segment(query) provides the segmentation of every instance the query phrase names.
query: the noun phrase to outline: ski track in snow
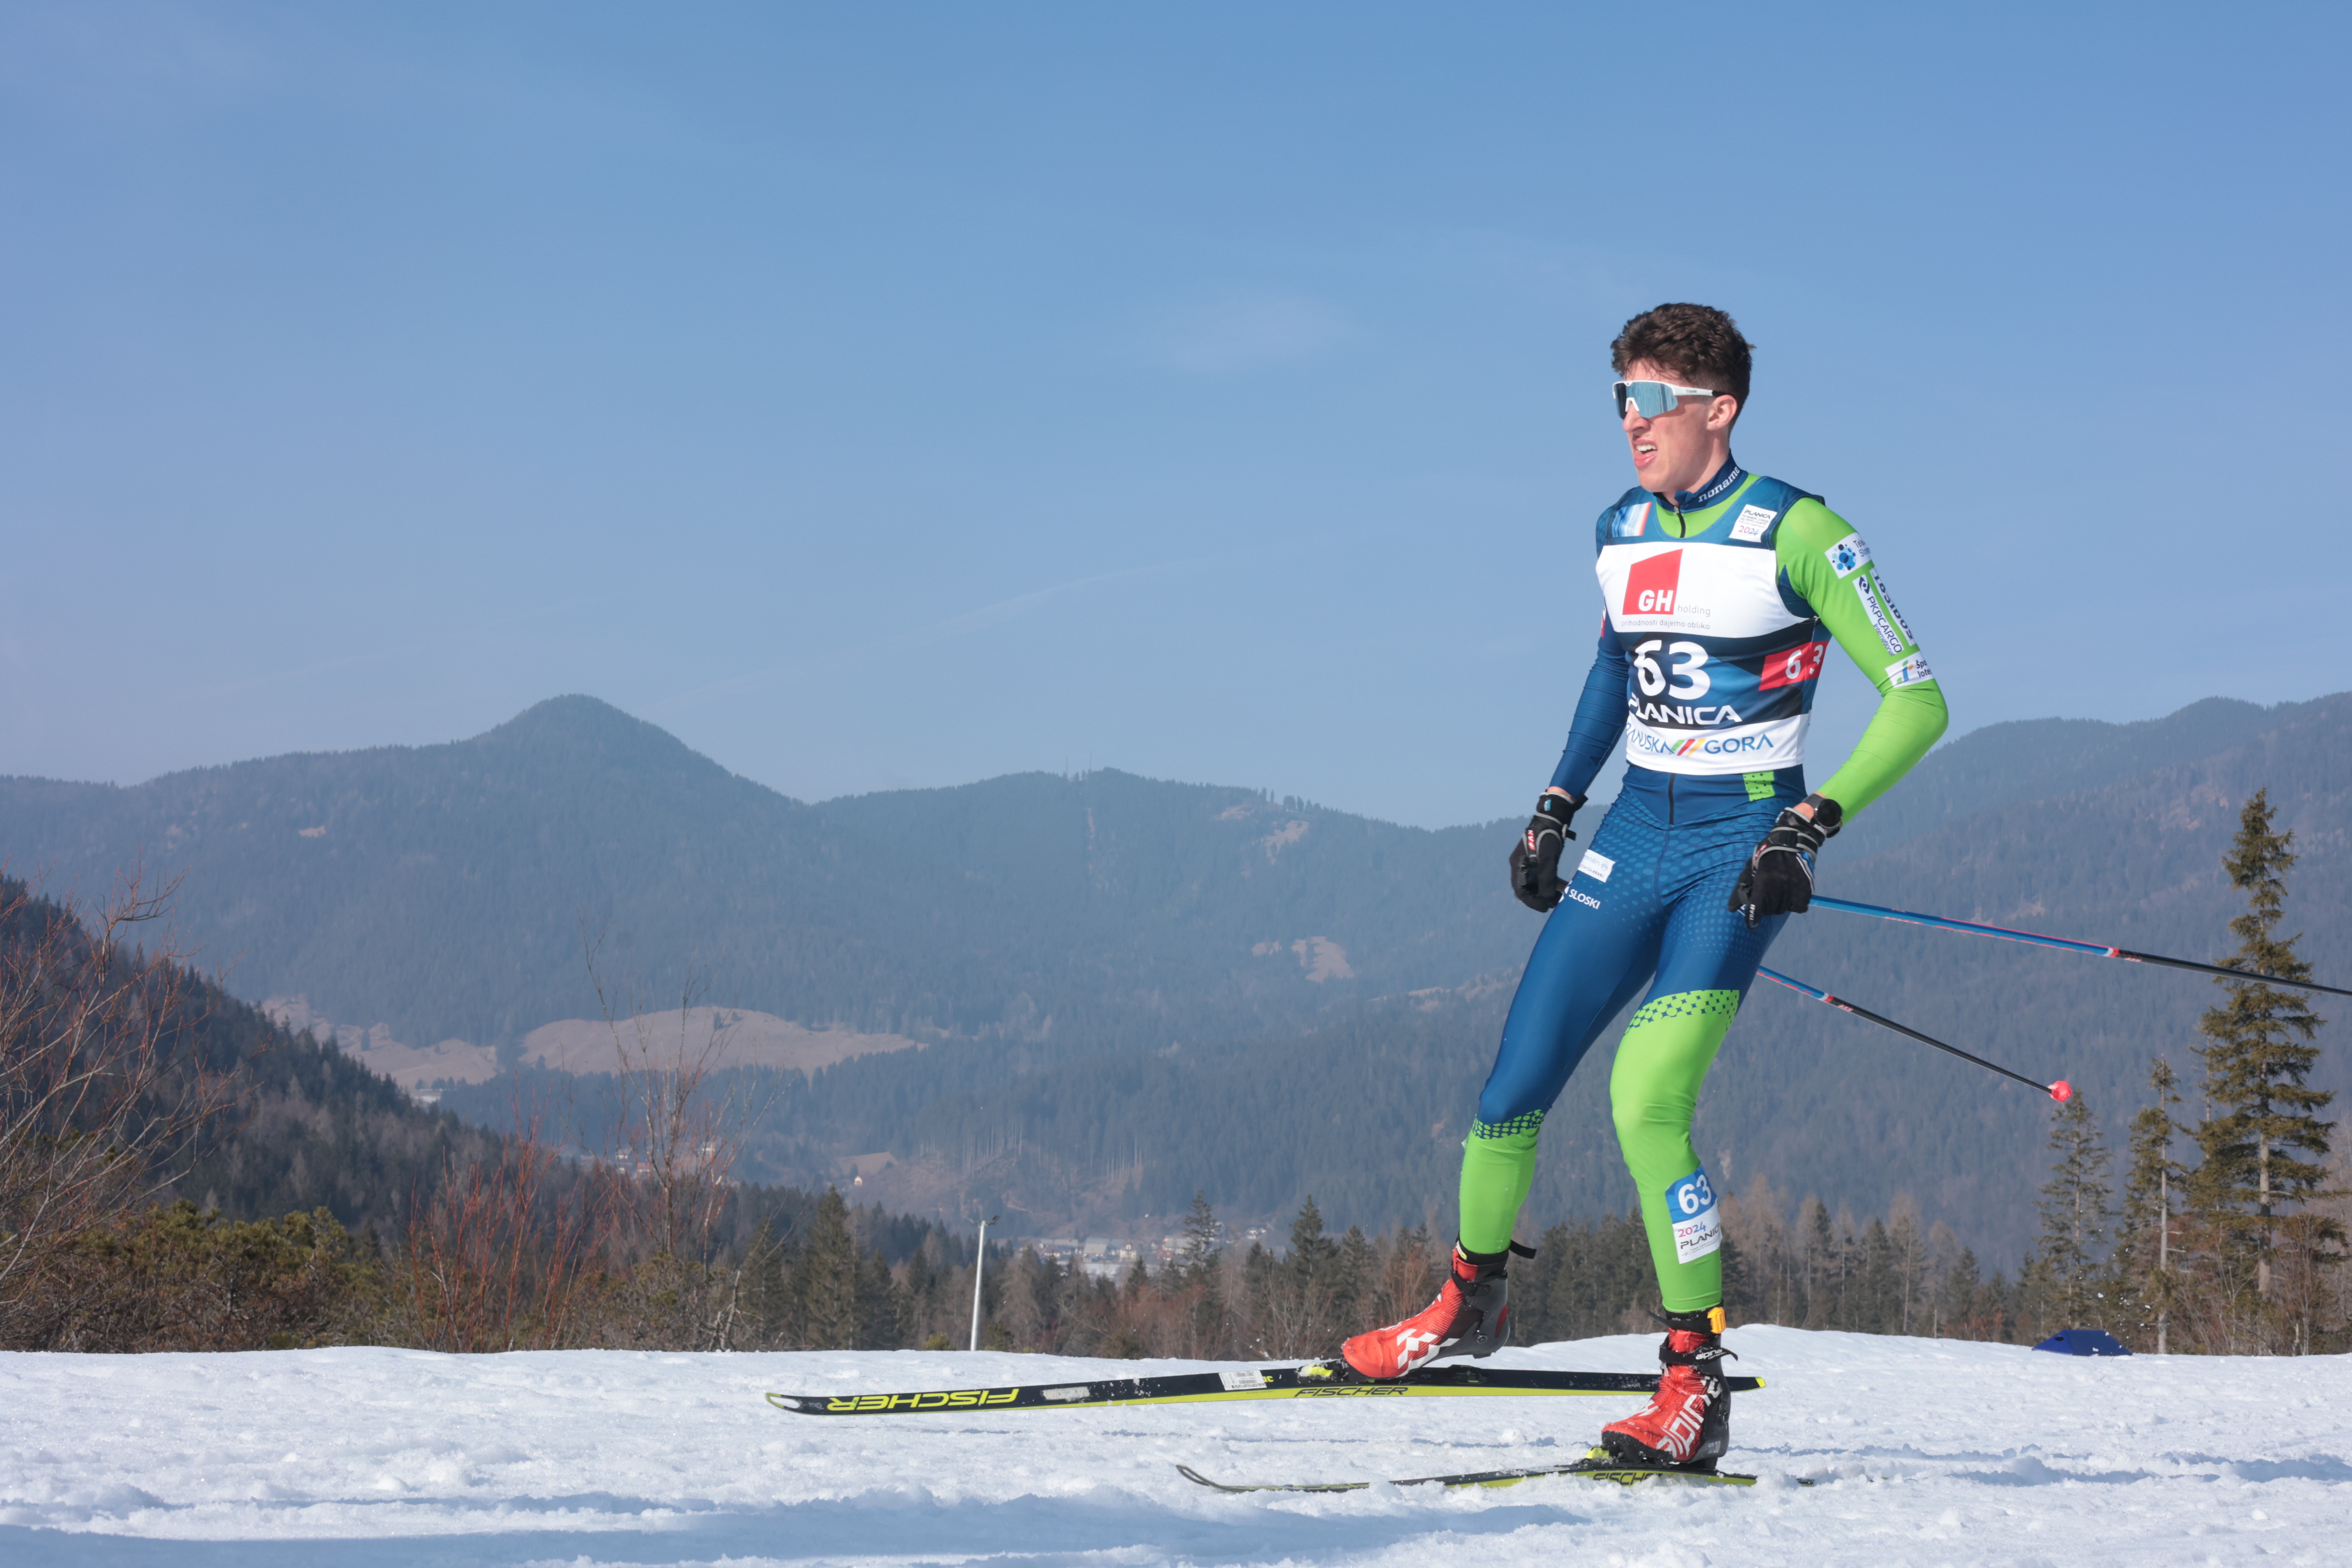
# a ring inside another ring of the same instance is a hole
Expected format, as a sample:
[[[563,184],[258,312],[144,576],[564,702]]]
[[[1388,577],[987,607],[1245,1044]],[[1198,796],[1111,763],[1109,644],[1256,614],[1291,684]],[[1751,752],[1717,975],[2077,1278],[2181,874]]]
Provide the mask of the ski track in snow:
[[[2012,1347],[1762,1328],[1734,1330],[1728,1342],[1769,1386],[1735,1401],[1731,1468],[1764,1478],[1749,1489],[1538,1480],[1499,1490],[1382,1488],[1345,1495],[1218,1495],[1176,1475],[1182,1461],[1220,1480],[1347,1479],[1568,1462],[1634,1401],[1620,1397],[1318,1401],[824,1419],[775,1411],[761,1394],[971,1387],[1202,1369],[1202,1364],[902,1352],[706,1355],[582,1352],[459,1357],[384,1349],[152,1356],[0,1355],[0,1561],[11,1564],[989,1564],[1117,1568],[1161,1563],[1430,1564],[1468,1552],[1478,1564],[1790,1565],[2352,1563],[2352,1357],[2074,1359]],[[1496,1363],[1597,1371],[1654,1369],[1654,1338],[1621,1337],[1503,1351]]]

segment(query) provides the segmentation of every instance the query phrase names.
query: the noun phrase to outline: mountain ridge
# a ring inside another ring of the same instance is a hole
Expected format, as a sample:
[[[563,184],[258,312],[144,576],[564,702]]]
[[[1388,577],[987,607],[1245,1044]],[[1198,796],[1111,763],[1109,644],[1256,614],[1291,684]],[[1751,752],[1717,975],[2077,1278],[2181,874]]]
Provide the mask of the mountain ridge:
[[[593,699],[562,699],[427,758],[397,747],[194,771],[149,795],[0,779],[0,849],[100,871],[163,826],[235,855],[190,854],[184,905],[234,934],[280,941],[279,973],[371,963],[418,984],[451,981],[515,994],[511,1038],[562,1017],[586,1017],[583,926],[615,968],[674,976],[698,951],[662,919],[758,934],[786,980],[777,1017],[856,1024],[929,1042],[922,1052],[856,1058],[778,1080],[751,1166],[761,1180],[819,1183],[868,1155],[867,1199],[943,1215],[999,1201],[1058,1226],[1172,1214],[1202,1185],[1223,1212],[1274,1218],[1314,1193],[1336,1224],[1446,1217],[1457,1144],[1516,973],[1539,925],[1502,888],[1509,825],[1406,830],[1246,790],[1094,774],[1016,774],[953,788],[790,802]],[[2039,721],[1958,736],[1825,850],[1823,891],[2200,959],[2220,955],[2238,901],[2219,868],[2239,803],[2264,784],[2305,854],[2289,909],[2322,975],[2351,973],[2352,693],[2268,709],[2215,700],[2152,721]],[[1736,1190],[1755,1175],[1871,1213],[1905,1187],[1990,1257],[2013,1257],[2038,1180],[2045,1107],[1969,1068],[1764,984],[1753,994],[1713,1073],[1697,1131],[1711,1171]],[[2116,1137],[2154,1049],[2187,1071],[2207,988],[2188,977],[1820,911],[1790,924],[1770,963],[2020,1070],[2074,1078]],[[1622,1210],[1630,1199],[1603,1105],[1602,1045],[1549,1121],[1531,1215]],[[487,1121],[510,1096],[503,1082],[446,1100]],[[540,920],[527,942],[500,924],[520,909]]]

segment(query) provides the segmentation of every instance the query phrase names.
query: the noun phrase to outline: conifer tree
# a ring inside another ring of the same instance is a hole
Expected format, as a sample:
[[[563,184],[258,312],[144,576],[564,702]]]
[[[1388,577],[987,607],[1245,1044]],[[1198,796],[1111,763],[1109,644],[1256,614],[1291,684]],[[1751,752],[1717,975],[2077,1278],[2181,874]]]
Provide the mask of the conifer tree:
[[[1302,1289],[1319,1296],[1327,1296],[1335,1279],[1339,1245],[1326,1234],[1323,1220],[1313,1196],[1309,1194],[1292,1226],[1286,1266]]]
[[[2168,1060],[2159,1055],[2151,1060],[2149,1084],[2155,1100],[2137,1114],[2130,1130],[2130,1163],[2126,1179],[2112,1267],[2114,1297],[2137,1330],[2153,1329],[2158,1354],[2168,1352],[2168,1321],[2176,1280],[2172,1262],[2175,1205],[2181,1169],[2172,1156],[2172,1141],[2180,1129],[2169,1109],[2180,1102],[2175,1075]]]
[[[1192,1294],[1187,1311],[1187,1332],[1193,1356],[1212,1356],[1223,1352],[1226,1310],[1219,1279],[1217,1221],[1202,1189],[1198,1191],[1183,1225],[1184,1244],[1180,1258],[1182,1282]]]
[[[1196,1194],[1183,1225],[1184,1242],[1181,1257],[1185,1279],[1199,1283],[1213,1274],[1218,1246],[1218,1223],[1203,1190],[1196,1190]]]
[[[2334,1095],[2306,1087],[2320,1050],[2311,1042],[2321,1023],[2304,994],[2251,980],[2220,981],[2230,999],[2206,1013],[2200,1025],[2207,1100],[2217,1110],[2196,1130],[2204,1160],[2192,1181],[2192,1201],[2222,1238],[2224,1267],[2242,1279],[2250,1268],[2258,1297],[2271,1297],[2281,1214],[2322,1196],[2332,1123],[2317,1117]],[[2285,895],[2285,873],[2295,863],[2292,832],[2276,832],[2265,789],[2247,800],[2226,865],[2233,886],[2247,891],[2249,910],[2230,923],[2241,946],[2221,963],[2257,975],[2304,980],[2311,969],[2293,950],[2299,938],[2277,935]],[[2296,1226],[2294,1232],[2310,1247],[2333,1254],[2343,1243],[2342,1227]]]
[[[800,1321],[798,1336],[812,1349],[856,1349],[864,1328],[857,1250],[848,1223],[847,1207],[836,1188],[828,1188],[817,1206],[806,1242],[794,1260]]]
[[[893,1273],[877,1248],[857,1261],[855,1268],[855,1296],[857,1322],[856,1347],[861,1349],[899,1349],[898,1325],[901,1303]]]
[[[2055,1114],[2048,1146],[2053,1155],[2051,1181],[2041,1189],[2041,1227],[2031,1266],[2046,1310],[2055,1316],[2058,1327],[2097,1326],[2092,1320],[2099,1315],[2098,1254],[2111,1215],[2111,1192],[2105,1176],[2112,1159],[2083,1091],[2078,1088]]]
[[[1801,1214],[1800,1226],[1802,1236],[1802,1268],[1806,1301],[1803,1326],[1811,1328],[1833,1327],[1838,1297],[1837,1283],[1838,1251],[1827,1210],[1817,1198],[1808,1197]]]
[[[1969,1338],[1979,1331],[1976,1313],[1979,1294],[1982,1286],[1979,1266],[1972,1248],[1963,1247],[1942,1277],[1935,1310],[1940,1331],[1957,1337]]]
[[[1891,1245],[1896,1299],[1893,1304],[1891,1320],[1896,1332],[1912,1333],[1916,1321],[1929,1317],[1927,1300],[1933,1270],[1932,1248],[1921,1227],[1916,1200],[1907,1192],[1899,1193],[1892,1205],[1887,1235]]]

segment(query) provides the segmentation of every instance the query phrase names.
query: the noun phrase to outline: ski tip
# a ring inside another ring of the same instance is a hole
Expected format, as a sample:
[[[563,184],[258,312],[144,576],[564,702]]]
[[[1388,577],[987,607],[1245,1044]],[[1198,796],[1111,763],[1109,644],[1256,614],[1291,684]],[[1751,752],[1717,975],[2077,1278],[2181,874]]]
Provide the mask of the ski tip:
[[[803,1409],[801,1400],[793,1396],[772,1392],[764,1394],[765,1401],[778,1409],[794,1413],[802,1413]]]

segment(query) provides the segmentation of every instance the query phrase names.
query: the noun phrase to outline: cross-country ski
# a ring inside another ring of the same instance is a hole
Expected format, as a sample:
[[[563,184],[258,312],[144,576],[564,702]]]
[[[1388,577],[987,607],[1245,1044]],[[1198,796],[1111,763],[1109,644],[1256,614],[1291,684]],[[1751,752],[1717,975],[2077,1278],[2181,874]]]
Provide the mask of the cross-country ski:
[[[1565,1465],[1514,1468],[1381,1480],[1230,1483],[1213,1479],[1183,1464],[1176,1467],[1184,1479],[1214,1490],[1231,1493],[1276,1492],[1334,1493],[1365,1490],[1376,1486],[1502,1489],[1532,1480],[1559,1479],[1631,1486],[1646,1482],[1753,1487],[1759,1478],[1747,1474],[1678,1467],[1630,1465],[1612,1460],[1605,1450],[1596,1449],[1585,1460]],[[1811,1487],[1814,1482],[1801,1479],[1795,1484]]]
[[[1436,1365],[1381,1383],[1361,1378],[1339,1362],[1322,1362],[1287,1367],[1242,1368],[1223,1372],[919,1392],[809,1394],[767,1392],[765,1398],[777,1408],[796,1414],[843,1416],[1085,1408],[1115,1405],[1226,1403],[1273,1399],[1649,1394],[1657,1389],[1654,1373],[1559,1372],[1459,1364]],[[1727,1378],[1729,1390],[1748,1393],[1765,1386],[1757,1377]]]

